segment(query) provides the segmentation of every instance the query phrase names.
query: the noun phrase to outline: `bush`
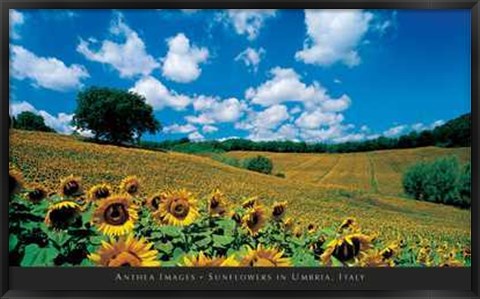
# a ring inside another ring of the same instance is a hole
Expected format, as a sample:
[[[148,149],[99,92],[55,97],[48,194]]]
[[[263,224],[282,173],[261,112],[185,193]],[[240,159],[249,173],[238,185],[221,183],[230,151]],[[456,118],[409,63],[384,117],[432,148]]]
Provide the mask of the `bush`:
[[[280,172],[278,173],[276,173],[275,176],[281,178],[285,178],[286,176],[284,173]]]
[[[247,159],[245,161],[245,168],[249,170],[259,172],[265,174],[271,174],[273,169],[273,164],[272,162],[269,158],[259,155],[258,156],[253,158]]]
[[[462,167],[455,156],[450,158],[443,158],[429,163],[421,162],[408,169],[404,175],[403,180],[403,186],[406,194],[418,200],[428,201],[432,202],[441,203],[467,208],[470,206],[470,168],[469,164]]]

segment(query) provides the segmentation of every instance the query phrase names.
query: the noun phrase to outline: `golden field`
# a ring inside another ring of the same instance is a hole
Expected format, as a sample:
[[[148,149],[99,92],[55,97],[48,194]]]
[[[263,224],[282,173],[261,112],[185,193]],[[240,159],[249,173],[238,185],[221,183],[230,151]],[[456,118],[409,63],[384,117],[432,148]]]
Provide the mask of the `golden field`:
[[[99,183],[108,183],[115,187],[124,177],[136,175],[141,181],[141,196],[148,197],[160,191],[173,188],[186,188],[198,198],[204,198],[217,188],[228,195],[230,202],[241,203],[246,197],[257,196],[266,206],[282,201],[288,202],[288,215],[299,221],[299,226],[305,228],[310,224],[320,227],[336,225],[348,217],[354,217],[361,223],[363,231],[370,234],[378,234],[381,242],[386,245],[397,240],[406,243],[414,250],[419,250],[426,242],[434,247],[446,245],[450,249],[460,250],[470,246],[470,211],[442,205],[412,200],[403,197],[401,183],[402,171],[420,159],[430,159],[453,154],[464,160],[469,160],[470,148],[457,149],[425,148],[346,154],[311,154],[259,153],[272,158],[275,172],[284,172],[287,178],[265,175],[225,165],[206,157],[170,152],[166,153],[137,149],[133,149],[82,142],[71,137],[48,133],[12,131],[10,139],[10,164],[22,172],[26,182],[36,182],[55,192],[61,179],[70,175],[81,177],[85,190]],[[233,152],[227,154],[239,158],[260,154],[249,152]]]

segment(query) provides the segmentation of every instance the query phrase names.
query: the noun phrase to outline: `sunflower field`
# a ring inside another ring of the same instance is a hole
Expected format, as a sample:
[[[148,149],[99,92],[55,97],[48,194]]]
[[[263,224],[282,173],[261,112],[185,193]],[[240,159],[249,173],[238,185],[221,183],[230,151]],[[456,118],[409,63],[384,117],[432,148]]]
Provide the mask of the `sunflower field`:
[[[61,181],[57,192],[50,194],[41,186],[24,186],[21,174],[13,169],[9,174],[11,200],[10,205],[10,264],[27,267],[40,266],[90,266],[113,267],[127,266],[136,267],[180,266],[189,267],[309,267],[332,266],[386,267],[415,265],[452,267],[470,265],[470,248],[466,247],[461,250],[449,248],[448,244],[435,244],[421,241],[414,247],[401,240],[387,244],[380,243],[378,234],[364,234],[355,218],[348,218],[334,227],[318,227],[313,223],[305,227],[297,225],[293,219],[286,217],[288,209],[286,202],[277,202],[270,207],[265,207],[257,197],[245,198],[240,206],[232,206],[227,196],[219,190],[215,190],[201,202],[190,192],[184,189],[163,191],[146,198],[137,197],[141,185],[136,177],[126,177],[116,189],[104,183],[94,186],[85,193],[82,187],[80,178],[70,176]]]
[[[10,141],[10,198],[9,211],[10,237],[9,244],[11,265],[26,267],[61,266],[66,267],[92,266],[181,267],[205,266],[246,267],[254,266],[315,267],[404,267],[470,266],[470,211],[376,193],[372,190],[359,190],[354,182],[345,185],[334,177],[347,178],[344,174],[335,173],[344,168],[334,166],[350,156],[335,156],[333,162],[327,165],[326,173],[315,173],[315,156],[295,155],[296,159],[305,158],[305,164],[295,160],[291,167],[304,165],[310,172],[296,171],[306,178],[331,180],[327,184],[289,178],[294,173],[286,171],[287,178],[278,178],[228,166],[205,157],[175,153],[166,153],[85,143],[70,137],[53,134],[12,130]],[[365,176],[373,176],[368,167],[355,167]],[[373,175],[382,190],[382,175],[378,172]],[[397,152],[394,160],[382,159],[397,163],[404,152]],[[370,161],[362,157],[359,161],[364,164]]]

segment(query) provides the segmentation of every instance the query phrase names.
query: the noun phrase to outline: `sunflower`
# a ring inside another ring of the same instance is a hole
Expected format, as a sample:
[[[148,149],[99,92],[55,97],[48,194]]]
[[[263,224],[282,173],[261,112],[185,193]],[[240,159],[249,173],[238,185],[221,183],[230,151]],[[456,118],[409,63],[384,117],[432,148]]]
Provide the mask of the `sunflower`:
[[[93,221],[97,226],[99,231],[106,235],[113,236],[119,236],[127,234],[131,232],[137,219],[138,219],[137,206],[133,204],[131,198],[126,195],[120,196],[112,196],[106,199],[100,200],[93,214]]]
[[[41,201],[47,196],[47,192],[42,186],[38,185],[33,185],[35,186],[31,187],[26,196],[29,201],[33,203],[37,203]]]
[[[396,255],[398,253],[399,249],[399,245],[396,243],[392,243],[382,250],[379,252],[380,256],[384,259],[389,259]]]
[[[223,216],[227,212],[227,208],[228,204],[225,195],[217,189],[210,195],[208,202],[208,209],[209,215],[214,216]]]
[[[106,184],[100,184],[94,186],[89,190],[88,194],[88,198],[90,201],[94,201],[107,198],[112,194],[112,189],[110,185]]]
[[[11,196],[16,193],[17,193],[23,189],[23,177],[22,173],[14,169],[10,169],[9,172],[9,195]]]
[[[394,261],[390,258],[387,258],[383,257],[382,252],[375,251],[369,254],[362,254],[358,261],[357,265],[363,267],[394,267],[395,265]]]
[[[180,190],[169,191],[165,192],[160,204],[159,210],[154,213],[153,215],[156,219],[160,219],[163,223],[169,225],[182,226],[186,226],[192,224],[200,215],[198,211],[196,206],[197,202],[193,195],[189,192],[184,189]]]
[[[242,221],[242,226],[253,236],[257,235],[259,231],[264,225],[266,221],[265,211],[264,211],[263,207],[259,206],[257,206],[247,210],[245,215],[243,216]]]
[[[272,212],[272,216],[274,220],[278,221],[282,219],[284,216],[286,211],[287,203],[286,201],[282,202],[275,202],[273,206]]]
[[[238,224],[241,224],[242,222],[242,218],[239,213],[238,213],[234,211],[230,211],[229,216],[230,218]]]
[[[123,192],[125,192],[131,195],[135,195],[139,192],[140,186],[140,184],[138,178],[135,176],[129,176],[122,180],[122,181],[120,185],[120,190]]]
[[[252,197],[245,199],[242,204],[242,206],[245,210],[246,209],[252,208],[257,205],[258,202],[256,201],[258,200],[257,197]]]
[[[343,236],[330,242],[327,246],[326,250],[321,256],[322,262],[326,265],[330,265],[332,256],[338,260],[342,262],[346,262],[351,260],[357,257],[360,252],[364,252],[371,248],[372,237],[362,234],[351,234],[346,236]]]
[[[294,225],[294,220],[291,218],[287,218],[283,223],[284,229],[287,231],[289,231],[293,229]]]
[[[183,264],[180,266],[193,267],[237,267],[239,264],[233,255],[229,257],[214,257],[212,258],[208,257],[201,251],[198,255],[194,256],[185,256],[183,260]]]
[[[309,225],[308,223],[307,229],[308,233],[312,234],[313,232],[314,234],[317,228],[317,226],[315,224],[311,223]]]
[[[355,231],[358,229],[358,225],[356,219],[352,217],[349,217],[342,222],[338,229],[338,232],[342,233],[343,232],[346,230]]]
[[[310,245],[310,249],[314,254],[314,255],[318,257],[322,255],[324,251],[323,246],[326,240],[324,236],[321,236],[314,242]]]
[[[97,265],[104,267],[159,267],[160,263],[157,259],[158,252],[152,249],[154,243],[148,243],[144,238],[136,239],[130,234],[127,238],[123,237],[119,240],[108,243],[102,240],[102,246],[97,252],[89,255],[89,259]]]
[[[240,262],[240,266],[245,267],[289,267],[293,265],[290,259],[283,256],[284,252],[279,250],[275,248],[265,248],[260,243],[256,249],[249,248],[246,254]]]
[[[64,196],[71,197],[79,195],[82,193],[81,182],[80,178],[70,175],[70,176],[61,180],[60,184],[59,193]]]
[[[431,255],[431,250],[430,246],[426,245],[426,246],[420,248],[420,249],[417,255],[417,263],[427,266],[431,266],[433,263],[433,261]]]
[[[159,208],[163,197],[164,199],[164,193],[157,193],[152,196],[147,198],[146,203],[147,207],[152,211],[154,212],[158,210]]]
[[[293,230],[293,232],[292,232],[294,236],[298,238],[302,237],[303,233],[304,233],[302,228],[300,226],[296,226]]]
[[[80,205],[79,205],[73,201],[65,200],[51,205],[48,209],[45,219],[45,223],[49,226],[56,230],[66,230],[72,226],[76,226],[81,225],[81,214],[80,216],[81,209]]]

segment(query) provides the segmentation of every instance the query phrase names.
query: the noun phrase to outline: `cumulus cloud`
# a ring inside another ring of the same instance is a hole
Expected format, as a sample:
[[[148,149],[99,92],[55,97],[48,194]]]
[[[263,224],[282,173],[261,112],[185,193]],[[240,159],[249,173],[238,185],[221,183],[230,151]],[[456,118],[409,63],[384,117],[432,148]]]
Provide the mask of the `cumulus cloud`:
[[[98,62],[109,65],[119,72],[120,76],[124,78],[128,78],[140,75],[149,76],[152,71],[161,65],[151,56],[147,53],[145,44],[138,34],[127,25],[124,21],[123,15],[117,12],[115,17],[111,24],[110,32],[113,36],[121,38],[125,41],[121,44],[111,40],[104,40],[98,50],[92,49],[98,47],[98,41],[94,38],[90,38],[86,40],[81,39],[77,47],[77,51],[83,55],[89,60]]]
[[[209,52],[207,48],[200,48],[194,45],[191,45],[190,41],[183,33],[179,33],[175,37],[167,39],[168,47],[168,53],[163,59],[162,71],[164,76],[176,82],[185,83],[191,82],[195,80],[200,76],[201,72],[200,64],[205,62],[208,58]]]
[[[383,132],[383,135],[387,137],[395,137],[399,135],[407,130],[407,126],[405,125],[397,125]]]
[[[193,132],[188,135],[189,140],[194,141],[201,141],[205,139],[203,135],[197,131]]]
[[[305,10],[305,21],[307,32],[307,37],[303,49],[297,52],[295,56],[297,60],[302,61],[307,64],[312,64],[322,66],[328,66],[337,63],[342,63],[350,67],[360,64],[361,60],[360,56],[358,52],[358,47],[362,42],[369,29],[373,17],[372,13],[361,10]]]
[[[20,39],[21,37],[19,33],[19,29],[25,22],[25,18],[24,14],[18,11],[19,10],[10,9],[9,13],[10,21],[10,37],[13,39]]]
[[[164,127],[162,131],[165,133],[171,133],[176,134],[181,133],[185,134],[186,133],[190,133],[198,130],[197,129],[195,126],[194,126],[190,124],[178,125],[180,124],[175,124],[168,126]]]
[[[253,71],[257,72],[259,63],[260,63],[266,52],[263,48],[261,48],[257,50],[253,48],[248,47],[248,48],[240,53],[235,59],[235,61],[243,61],[246,66],[251,68]]]
[[[207,134],[217,132],[218,130],[218,128],[214,126],[210,125],[206,125],[202,127],[202,129],[203,133]]]
[[[17,117],[20,113],[28,111],[36,114],[42,116],[47,126],[52,128],[59,133],[64,134],[70,134],[76,132],[86,137],[90,137],[94,135],[88,130],[81,130],[77,129],[71,125],[71,121],[73,120],[74,114],[63,113],[59,113],[55,116],[43,110],[39,110],[29,103],[29,102],[24,101],[20,102],[15,102],[10,105],[10,115]]]
[[[309,129],[315,129],[324,126],[330,126],[335,125],[341,123],[344,119],[344,115],[330,112],[325,112],[320,109],[315,109],[317,110],[303,112],[300,116],[294,123],[299,127]]]
[[[58,59],[53,57],[40,57],[21,46],[13,45],[10,47],[11,51],[11,62],[10,69],[13,77],[20,80],[29,79],[32,81],[32,85],[58,91],[64,91],[79,88],[82,86],[81,80],[89,77],[89,73],[84,66],[73,64],[69,66],[65,65],[65,63]]]
[[[203,96],[199,96],[193,100],[193,106],[195,111],[199,112],[199,114],[195,116],[186,116],[186,120],[191,123],[205,125],[217,123],[228,123],[237,121],[244,113],[246,111],[247,107],[245,103],[235,98],[222,99],[214,97]]]
[[[268,9],[230,9],[223,15],[222,15],[221,19],[232,25],[238,35],[246,35],[248,40],[255,40],[258,36],[266,20],[276,16],[276,10]]]
[[[277,128],[278,126],[290,118],[288,111],[288,108],[284,105],[275,105],[261,111],[255,111],[251,110],[246,120],[236,125],[237,128],[242,129],[253,131],[255,132],[269,130]]]
[[[185,95],[179,94],[173,90],[169,90],[165,85],[154,77],[149,76],[140,79],[135,83],[134,87],[129,90],[139,94],[146,98],[146,102],[152,106],[156,110],[161,110],[166,107],[172,108],[176,110],[182,110],[192,103],[192,99]]]
[[[302,82],[300,77],[293,69],[276,67],[271,70],[272,78],[256,88],[251,87],[246,92],[245,97],[255,104],[266,106],[278,104],[285,102],[301,102],[309,109],[318,107],[323,105],[324,112],[333,111],[341,111],[347,109],[350,104],[350,100],[348,96],[344,95],[338,99],[334,99],[329,96],[326,90],[318,82],[314,82],[311,86]]]

